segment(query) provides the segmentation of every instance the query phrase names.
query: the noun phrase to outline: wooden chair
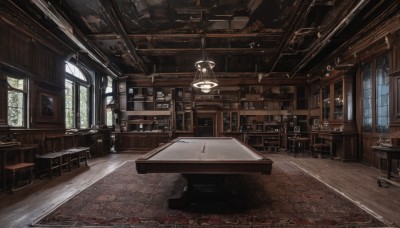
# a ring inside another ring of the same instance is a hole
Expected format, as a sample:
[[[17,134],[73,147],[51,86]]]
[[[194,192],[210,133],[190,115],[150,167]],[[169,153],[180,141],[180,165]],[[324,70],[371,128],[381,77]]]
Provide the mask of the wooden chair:
[[[18,174],[28,173],[29,177],[29,180],[28,185],[32,183],[32,181],[34,174],[33,169],[34,171],[34,163],[27,163],[21,162],[23,163],[19,163],[12,165],[5,166],[5,170],[11,173],[12,177],[11,186],[11,192],[13,192],[17,189],[15,187],[16,183],[17,175]]]
[[[88,147],[79,147],[76,142],[75,135],[55,135],[53,136],[48,136],[44,137],[43,148],[44,154],[36,157],[41,165],[44,165],[44,171],[48,173],[50,178],[52,178],[54,173],[62,174],[63,170],[71,171],[74,166],[80,167],[80,165],[83,161],[87,166],[87,155],[91,149]],[[72,147],[66,148],[64,142],[65,137],[73,137],[73,143]]]
[[[66,150],[69,151],[77,162],[78,167],[80,167],[80,163],[83,162],[87,165],[87,159],[91,157],[90,154],[90,147],[87,147],[79,146],[76,137],[77,139],[77,135],[76,134],[72,135],[73,139],[73,147]]]
[[[65,153],[62,148],[63,148],[63,142],[62,136],[58,135],[48,136],[44,137],[43,146],[43,150],[44,154],[35,156],[39,165],[38,166],[38,172],[42,171],[49,174],[49,178],[51,179],[54,173],[62,174],[63,168],[68,168],[66,169],[71,170],[71,156],[69,153]]]
[[[25,153],[34,151],[37,149],[37,145],[26,145],[11,149],[8,152],[8,153],[15,156],[12,157],[16,157],[16,159],[12,159],[13,161],[4,166],[4,170],[7,174],[11,174],[11,182],[10,189],[12,193],[16,188],[17,180],[17,176],[21,177],[25,174],[29,175],[28,176],[28,185],[32,183],[32,180],[34,176],[34,168],[35,164],[31,162],[31,158],[25,156]],[[20,187],[24,187],[26,185],[24,185]]]

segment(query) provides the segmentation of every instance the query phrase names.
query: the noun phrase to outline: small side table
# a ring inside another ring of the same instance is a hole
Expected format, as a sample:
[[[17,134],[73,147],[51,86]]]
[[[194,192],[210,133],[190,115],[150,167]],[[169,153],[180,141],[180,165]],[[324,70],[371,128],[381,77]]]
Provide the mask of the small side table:
[[[386,159],[387,163],[387,173],[386,178],[382,177],[379,175],[377,179],[377,182],[380,187],[381,185],[381,181],[385,181],[393,185],[400,187],[400,184],[396,182],[390,180],[391,176],[392,164],[392,159],[396,159],[399,160],[400,158],[400,146],[390,146],[392,147],[386,146],[372,146],[371,149],[373,149],[379,159],[379,169],[381,174],[382,162],[382,160]]]

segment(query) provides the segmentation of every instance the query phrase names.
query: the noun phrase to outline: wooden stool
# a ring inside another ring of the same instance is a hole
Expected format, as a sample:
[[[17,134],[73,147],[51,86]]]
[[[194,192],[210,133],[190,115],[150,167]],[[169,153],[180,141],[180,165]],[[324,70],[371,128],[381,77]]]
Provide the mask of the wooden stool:
[[[34,163],[17,163],[17,164],[5,166],[4,168],[6,171],[10,171],[12,174],[11,192],[13,192],[15,189],[16,174],[19,173],[21,173],[29,171],[29,183],[27,184],[31,184],[32,183],[33,171]]]

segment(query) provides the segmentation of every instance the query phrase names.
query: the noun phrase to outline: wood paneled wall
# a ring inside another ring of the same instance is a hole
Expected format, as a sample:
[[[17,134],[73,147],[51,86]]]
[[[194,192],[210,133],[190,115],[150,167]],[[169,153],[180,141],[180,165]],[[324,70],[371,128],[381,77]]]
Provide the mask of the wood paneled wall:
[[[51,50],[47,47],[26,34],[17,30],[10,25],[0,20],[0,121],[0,133],[3,135],[11,135],[14,137],[18,136],[22,143],[38,143],[48,130],[50,134],[55,129],[64,131],[65,125],[63,107],[64,109],[64,80],[65,70],[64,57],[58,52]],[[7,127],[7,74],[13,74],[26,77],[29,83],[28,98],[29,119],[27,119],[30,129],[20,130],[16,129],[10,130]],[[57,98],[58,104],[58,115],[55,120],[49,121],[37,118],[38,108],[40,100],[40,92],[43,91],[52,94]]]

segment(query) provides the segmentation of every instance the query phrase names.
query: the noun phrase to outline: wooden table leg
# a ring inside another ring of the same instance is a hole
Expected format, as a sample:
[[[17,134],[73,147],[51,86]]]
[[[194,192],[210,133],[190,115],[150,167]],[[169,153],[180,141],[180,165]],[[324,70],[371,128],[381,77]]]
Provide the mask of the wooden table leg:
[[[379,187],[382,187],[381,181],[381,177],[379,176],[381,176],[382,168],[382,162],[383,158],[379,157],[378,156],[379,162],[378,161],[379,167],[379,174],[377,179],[377,183]]]
[[[390,156],[387,156],[387,170],[388,168],[387,173],[387,179],[389,180],[391,176],[392,163],[391,160]]]
[[[12,179],[11,188],[11,192],[15,191],[14,190],[15,183],[16,173],[14,169],[12,172]]]
[[[52,159],[48,159],[49,163],[49,177],[51,180],[52,177],[53,163]]]

